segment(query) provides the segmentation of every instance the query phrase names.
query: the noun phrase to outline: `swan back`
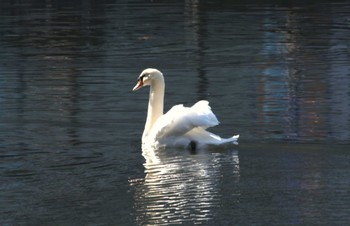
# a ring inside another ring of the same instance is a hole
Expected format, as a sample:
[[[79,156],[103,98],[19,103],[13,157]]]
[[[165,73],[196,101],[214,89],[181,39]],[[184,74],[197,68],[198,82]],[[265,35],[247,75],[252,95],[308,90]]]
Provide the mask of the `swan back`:
[[[219,122],[216,117],[211,110],[208,101],[203,100],[198,102],[191,107],[185,107],[182,105],[177,105],[173,107],[165,114],[160,117],[154,125],[151,130],[145,142],[155,143],[157,140],[159,144],[160,143],[169,143],[170,139],[174,143],[183,143],[188,144],[191,140],[196,139],[192,136],[195,133],[191,133],[194,129],[198,129],[205,132],[205,129],[215,126],[219,124]],[[198,134],[198,130],[196,130]]]

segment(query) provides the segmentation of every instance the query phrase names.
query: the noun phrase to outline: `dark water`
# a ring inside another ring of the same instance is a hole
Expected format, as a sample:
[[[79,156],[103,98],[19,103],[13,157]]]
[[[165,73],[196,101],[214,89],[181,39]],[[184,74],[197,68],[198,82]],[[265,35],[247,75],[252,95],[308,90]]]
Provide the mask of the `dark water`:
[[[165,225],[169,224],[242,225],[346,225],[350,220],[350,53],[350,4],[345,1],[310,1],[306,3],[281,4],[282,1],[251,3],[224,1],[173,1],[1,1],[0,9],[0,225]],[[219,150],[201,150],[196,154],[176,150],[142,153],[140,140],[145,120],[148,94],[146,89],[133,94],[131,90],[138,75],[146,67],[158,67],[166,76],[166,109],[179,102],[189,105],[201,99],[208,99],[221,124],[212,131],[224,136],[240,133],[240,145]]]

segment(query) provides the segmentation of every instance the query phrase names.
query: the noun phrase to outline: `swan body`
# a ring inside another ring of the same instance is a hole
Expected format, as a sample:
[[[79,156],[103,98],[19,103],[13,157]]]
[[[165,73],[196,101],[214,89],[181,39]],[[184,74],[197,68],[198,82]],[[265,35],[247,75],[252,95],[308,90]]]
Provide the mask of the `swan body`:
[[[191,107],[185,107],[182,105],[175,105],[165,114],[163,114],[165,84],[163,75],[158,69],[148,68],[143,71],[140,75],[137,83],[133,89],[135,91],[145,86],[150,86],[150,90],[147,117],[144,131],[142,137],[142,144],[145,146],[157,148],[164,146],[186,147],[189,146],[193,149],[198,146],[213,145],[219,145],[229,143],[238,144],[239,134],[229,138],[222,138],[219,136],[207,131],[207,128],[220,124],[210,107],[208,101],[204,100],[199,101]]]

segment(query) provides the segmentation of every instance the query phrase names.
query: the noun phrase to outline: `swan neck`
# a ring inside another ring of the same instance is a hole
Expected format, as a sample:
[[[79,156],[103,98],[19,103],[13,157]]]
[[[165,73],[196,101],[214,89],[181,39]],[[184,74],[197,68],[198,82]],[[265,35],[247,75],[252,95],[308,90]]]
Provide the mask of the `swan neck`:
[[[147,118],[144,132],[143,137],[147,136],[149,132],[152,128],[154,124],[157,120],[159,117],[163,115],[164,99],[164,93],[165,85],[163,80],[156,80],[155,83],[150,86],[149,100],[148,107]]]

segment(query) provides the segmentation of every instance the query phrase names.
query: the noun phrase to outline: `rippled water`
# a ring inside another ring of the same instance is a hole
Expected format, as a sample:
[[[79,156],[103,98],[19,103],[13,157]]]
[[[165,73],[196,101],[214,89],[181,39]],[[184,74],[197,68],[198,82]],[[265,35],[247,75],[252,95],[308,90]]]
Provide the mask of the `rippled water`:
[[[102,2],[54,1],[6,1],[0,3],[0,143],[0,225],[165,225],[169,224],[244,225],[346,225],[350,220],[349,178],[350,122],[350,28],[349,3],[345,1],[283,4],[273,1],[262,3],[233,3],[229,1],[191,1],[106,1]],[[166,76],[166,109],[180,102],[188,106],[201,99],[208,99],[221,124],[211,130],[223,136],[241,135],[239,146],[190,153],[178,150],[141,151],[140,140],[146,115],[148,93],[146,89],[134,93],[130,92],[140,72],[147,67],[158,67]]]

